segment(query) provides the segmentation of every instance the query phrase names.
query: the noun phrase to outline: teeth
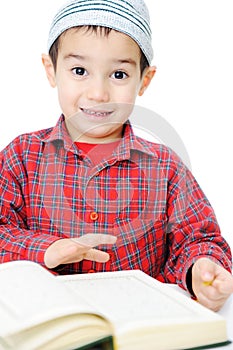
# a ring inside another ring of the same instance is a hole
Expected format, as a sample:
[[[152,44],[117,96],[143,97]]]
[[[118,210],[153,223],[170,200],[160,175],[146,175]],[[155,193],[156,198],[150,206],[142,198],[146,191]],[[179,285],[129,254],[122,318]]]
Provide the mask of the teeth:
[[[96,115],[94,116],[101,117],[106,116],[110,114],[110,112],[98,112],[91,110],[86,109],[82,109],[84,113],[91,115]]]

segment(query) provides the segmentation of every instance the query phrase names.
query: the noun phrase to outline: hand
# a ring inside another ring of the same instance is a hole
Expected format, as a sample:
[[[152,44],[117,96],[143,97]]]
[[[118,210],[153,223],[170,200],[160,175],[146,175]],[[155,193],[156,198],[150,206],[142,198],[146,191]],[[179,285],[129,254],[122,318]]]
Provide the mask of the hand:
[[[61,264],[66,264],[78,262],[82,261],[84,259],[103,263],[109,261],[109,254],[107,253],[93,248],[99,245],[105,244],[109,244],[111,245],[115,243],[117,238],[115,236],[104,234],[87,234],[81,237],[69,239],[61,239],[56,241],[49,246],[45,253],[44,262],[47,268],[54,268]]]
[[[194,264],[192,270],[192,285],[193,291],[199,302],[203,305],[214,311],[218,311],[223,305],[233,291],[233,275],[221,266],[207,258],[199,258]]]

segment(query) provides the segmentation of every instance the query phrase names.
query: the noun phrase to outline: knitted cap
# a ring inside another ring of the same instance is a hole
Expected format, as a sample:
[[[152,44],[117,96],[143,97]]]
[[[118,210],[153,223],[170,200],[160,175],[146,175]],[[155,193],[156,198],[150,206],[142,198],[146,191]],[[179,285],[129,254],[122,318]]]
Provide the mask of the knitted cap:
[[[108,27],[128,35],[138,44],[150,64],[153,57],[153,51],[151,43],[151,33],[149,12],[146,5],[143,0],[71,0],[66,3],[58,12],[55,16],[51,25],[48,42],[48,52],[56,39],[65,31],[70,28],[78,26],[89,25]]]

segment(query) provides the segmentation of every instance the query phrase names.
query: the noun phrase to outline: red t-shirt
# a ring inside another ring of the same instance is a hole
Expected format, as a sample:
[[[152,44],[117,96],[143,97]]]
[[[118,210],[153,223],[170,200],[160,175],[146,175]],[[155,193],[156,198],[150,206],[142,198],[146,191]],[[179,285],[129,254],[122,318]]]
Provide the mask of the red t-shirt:
[[[108,158],[113,152],[118,147],[120,140],[116,140],[118,141],[110,142],[111,143],[94,144],[79,142],[75,142],[75,144],[79,150],[81,150],[83,154],[88,156],[90,158],[94,165],[95,165],[99,163],[104,159]]]

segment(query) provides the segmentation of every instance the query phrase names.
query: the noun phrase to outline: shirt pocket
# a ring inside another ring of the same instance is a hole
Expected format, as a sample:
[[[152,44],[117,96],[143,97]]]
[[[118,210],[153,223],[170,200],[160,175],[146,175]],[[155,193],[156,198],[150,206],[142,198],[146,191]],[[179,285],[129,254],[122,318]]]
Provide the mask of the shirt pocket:
[[[117,237],[117,241],[112,250],[112,257],[111,261],[112,263],[111,270],[139,269],[150,275],[155,277],[160,271],[164,263],[166,255],[166,221],[161,219],[155,222],[151,220],[143,220],[138,218],[133,220],[127,219],[116,219],[113,229],[113,234]]]

